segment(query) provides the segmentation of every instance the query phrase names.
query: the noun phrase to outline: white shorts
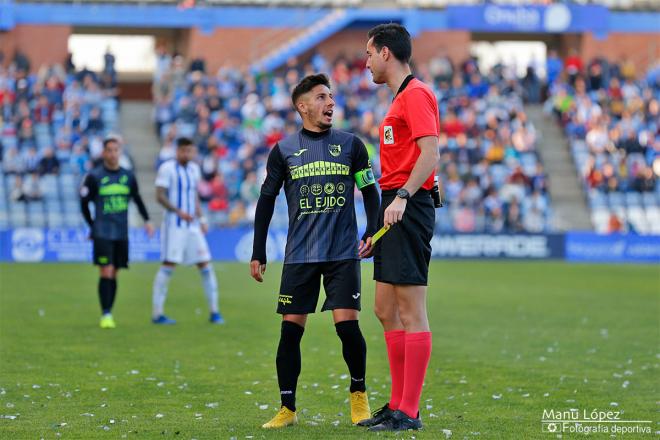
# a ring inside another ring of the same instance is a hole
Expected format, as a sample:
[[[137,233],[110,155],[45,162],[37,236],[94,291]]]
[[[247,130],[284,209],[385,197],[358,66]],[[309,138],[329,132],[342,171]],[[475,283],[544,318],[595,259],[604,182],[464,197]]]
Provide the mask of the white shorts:
[[[161,261],[189,265],[211,261],[211,256],[207,242],[199,226],[183,227],[164,226],[161,229]]]

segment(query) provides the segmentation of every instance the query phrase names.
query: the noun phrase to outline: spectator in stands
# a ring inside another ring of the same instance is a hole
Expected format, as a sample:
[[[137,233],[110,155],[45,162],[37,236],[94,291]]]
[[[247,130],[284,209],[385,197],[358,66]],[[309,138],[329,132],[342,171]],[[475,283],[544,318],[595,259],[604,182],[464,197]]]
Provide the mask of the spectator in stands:
[[[25,163],[22,157],[19,153],[17,148],[11,147],[6,149],[2,162],[3,168],[4,173],[10,175],[22,175],[25,171]]]
[[[524,89],[525,93],[525,101],[529,103],[536,103],[540,102],[541,96],[541,83],[533,67],[529,66],[526,71],[526,75],[522,81],[522,85]]]
[[[546,59],[546,70],[547,80],[548,86],[551,86],[560,76],[563,69],[563,63],[556,50],[552,49],[548,52]]]
[[[25,172],[30,173],[37,172],[40,160],[39,155],[35,146],[29,146],[25,151],[23,158],[25,166]]]
[[[634,191],[641,192],[650,192],[655,191],[656,181],[652,167],[644,166],[638,170],[632,182],[632,187]]]
[[[611,213],[609,217],[607,229],[607,234],[612,234],[624,232],[624,226],[622,222],[616,214],[612,213]]]
[[[33,110],[33,119],[35,123],[44,124],[49,124],[52,122],[54,110],[54,104],[50,103],[48,98],[45,94],[41,94],[38,99],[36,105]]]
[[[111,77],[116,77],[115,62],[116,60],[114,55],[111,51],[111,48],[108,46],[105,53],[103,57],[104,63],[103,74],[107,74]]]
[[[58,174],[60,167],[59,160],[55,156],[54,152],[52,148],[48,147],[49,148],[44,149],[42,157],[40,161],[39,160],[38,173],[42,176],[48,174]]]
[[[38,172],[35,171],[25,176],[23,179],[22,196],[24,201],[38,201],[42,199],[42,195],[40,185],[40,180]]]
[[[154,86],[154,113],[163,111],[162,128],[158,128],[165,146],[173,128],[196,139],[205,180],[201,189],[203,199],[207,200],[211,223],[236,222],[240,214],[249,221],[253,215],[252,191],[263,178],[265,160],[272,146],[285,135],[295,129],[297,117],[289,102],[289,89],[306,71],[313,71],[312,65],[300,65],[294,58],[270,77],[255,77],[225,65],[213,76],[185,67],[182,58],[175,58],[170,67],[162,71]],[[499,205],[499,213],[484,208],[484,191],[492,186],[493,197],[502,205],[500,190],[524,159],[525,180],[530,181],[538,159],[535,152],[535,132],[522,111],[521,88],[516,79],[506,76],[502,67],[482,76],[475,59],[467,60],[456,72],[448,59],[442,54],[430,64],[418,66],[417,75],[437,88],[443,129],[440,140],[442,176],[452,218],[456,220],[455,209],[462,209],[463,225],[478,231],[503,229],[507,212]],[[361,55],[353,59],[346,55],[330,61],[336,101],[335,118],[337,127],[355,131],[371,145],[375,171],[379,166],[373,145],[378,145],[378,120],[382,119],[391,99],[386,89],[374,91]],[[529,196],[528,183],[517,201],[520,206]],[[538,189],[544,188],[540,175]],[[523,218],[527,211],[520,209]],[[545,209],[541,217],[545,222]]]
[[[74,173],[81,176],[91,169],[91,160],[85,144],[84,142],[77,142],[73,147],[73,151],[70,157],[70,161],[71,167]],[[88,138],[84,138],[85,140]]]
[[[565,67],[567,75],[568,75],[569,83],[573,85],[580,74],[583,70],[583,63],[576,49],[570,49],[569,54],[565,61]]]
[[[102,134],[104,130],[104,123],[102,119],[100,107],[94,107],[90,110],[89,115],[84,131],[85,134],[93,136]]]
[[[506,217],[504,226],[506,231],[512,233],[517,233],[524,232],[525,229],[522,220],[522,216],[518,200],[514,197],[508,205],[506,211]]]

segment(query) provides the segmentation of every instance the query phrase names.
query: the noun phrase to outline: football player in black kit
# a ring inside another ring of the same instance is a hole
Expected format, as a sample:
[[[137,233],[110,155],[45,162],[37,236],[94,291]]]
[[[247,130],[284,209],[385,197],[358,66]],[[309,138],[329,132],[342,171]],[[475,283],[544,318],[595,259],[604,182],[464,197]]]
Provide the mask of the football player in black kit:
[[[332,128],[334,101],[327,76],[319,74],[305,77],[293,90],[291,101],[303,120],[303,129],[279,142],[270,153],[267,165],[267,174],[256,209],[253,253],[250,265],[252,277],[261,283],[266,267],[266,238],[277,194],[284,185],[289,212],[289,228],[277,310],[283,317],[276,364],[282,405],[277,415],[262,427],[279,428],[297,423],[295,395],[301,364],[300,344],[308,314],[315,312],[322,278],[326,297],[321,310],[332,310],[336,331],[342,343],[342,352],[351,376],[350,388],[351,418],[354,424],[371,417],[365,383],[366,359],[366,344],[358,324],[361,294],[360,257],[371,254],[371,237],[375,231],[379,206],[379,197],[366,148],[362,141],[353,134]],[[367,227],[362,239],[358,241],[354,199],[355,185],[362,192],[367,216]]]
[[[117,273],[119,269],[128,267],[128,206],[131,199],[136,203],[140,214],[145,222],[145,229],[150,237],[154,230],[142,198],[139,193],[137,181],[132,171],[120,167],[121,145],[119,138],[109,137],[104,140],[102,155],[103,163],[85,175],[80,191],[82,215],[90,228],[93,242],[93,263],[101,268],[98,290],[102,313],[99,327],[109,329],[116,326],[111,313],[117,290]],[[93,218],[89,206],[90,202],[94,204],[94,216]]]

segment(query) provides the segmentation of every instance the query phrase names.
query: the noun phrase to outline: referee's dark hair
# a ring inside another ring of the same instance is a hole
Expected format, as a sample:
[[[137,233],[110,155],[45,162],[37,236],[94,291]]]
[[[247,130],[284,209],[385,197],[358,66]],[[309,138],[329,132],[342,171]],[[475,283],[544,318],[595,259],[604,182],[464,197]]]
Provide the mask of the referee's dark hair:
[[[411,38],[409,33],[404,26],[396,23],[390,23],[377,25],[368,32],[368,39],[373,38],[373,45],[379,53],[383,47],[387,47],[397,60],[403,63],[409,63],[412,55],[412,47]]]
[[[190,138],[186,137],[179,137],[177,140],[177,148],[193,145],[193,141]]]
[[[324,85],[331,89],[329,79],[326,74],[322,74],[309,75],[303,78],[299,83],[293,90],[291,97],[293,105],[295,107],[300,96],[310,91],[315,87],[319,85]]]

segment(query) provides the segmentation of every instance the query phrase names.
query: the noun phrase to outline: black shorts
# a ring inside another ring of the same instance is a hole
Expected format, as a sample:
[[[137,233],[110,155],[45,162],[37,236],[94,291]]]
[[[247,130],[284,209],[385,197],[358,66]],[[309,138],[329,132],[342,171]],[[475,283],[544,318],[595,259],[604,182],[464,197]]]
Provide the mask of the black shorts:
[[[320,282],[322,277],[326,297],[321,310],[348,309],[361,310],[361,272],[359,260],[342,260],[329,262],[284,264],[278,301],[277,314],[306,314],[315,312],[320,291]]]
[[[428,271],[431,254],[431,242],[435,225],[435,208],[429,191],[420,190],[408,200],[402,221],[394,225],[390,229],[375,246],[374,253],[374,280],[386,283],[400,285],[421,285],[426,286],[428,282]],[[384,211],[396,196],[396,190],[383,190],[378,222],[379,229],[383,226]]]
[[[93,241],[93,258],[94,264],[100,266],[111,265],[117,268],[128,268],[129,252],[129,247],[128,240],[111,240],[95,238]]]

